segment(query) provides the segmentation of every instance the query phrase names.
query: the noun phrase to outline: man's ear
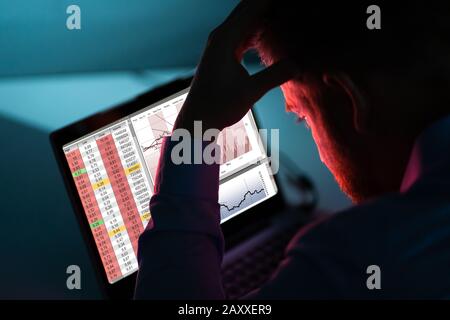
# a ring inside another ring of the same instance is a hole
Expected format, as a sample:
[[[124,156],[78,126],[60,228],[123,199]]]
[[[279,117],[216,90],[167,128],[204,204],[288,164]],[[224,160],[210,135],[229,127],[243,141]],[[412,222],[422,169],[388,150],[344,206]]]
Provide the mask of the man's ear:
[[[323,80],[326,85],[332,87],[336,90],[341,91],[347,96],[352,105],[354,126],[355,126],[356,130],[362,133],[367,133],[369,130],[369,123],[368,118],[370,110],[369,111],[369,106],[362,93],[357,86],[347,74],[341,73],[334,74],[328,73],[323,74]]]

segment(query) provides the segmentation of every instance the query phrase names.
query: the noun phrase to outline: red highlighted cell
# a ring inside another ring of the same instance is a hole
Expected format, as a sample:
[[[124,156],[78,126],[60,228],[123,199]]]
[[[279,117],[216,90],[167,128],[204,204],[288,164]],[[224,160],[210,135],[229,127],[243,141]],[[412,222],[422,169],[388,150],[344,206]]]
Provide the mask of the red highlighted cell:
[[[143,231],[143,227],[137,206],[134,199],[132,192],[129,185],[128,180],[112,135],[109,134],[96,140],[97,144],[99,150],[110,182],[118,205],[127,231],[133,247],[134,252],[137,256],[137,247],[139,236]]]
[[[90,181],[79,149],[75,149],[66,153],[66,158],[68,162],[70,169],[73,174],[75,183],[81,199],[82,204],[89,222],[98,249],[109,281],[112,282],[122,275],[120,268],[111,243],[109,239],[108,233],[103,221],[102,215],[99,207]]]

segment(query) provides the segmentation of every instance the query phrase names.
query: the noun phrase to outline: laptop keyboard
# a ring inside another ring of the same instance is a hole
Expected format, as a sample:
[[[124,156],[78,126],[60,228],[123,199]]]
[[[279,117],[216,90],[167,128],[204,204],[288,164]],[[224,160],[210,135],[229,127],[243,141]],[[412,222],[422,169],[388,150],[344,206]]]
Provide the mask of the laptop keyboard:
[[[271,276],[277,268],[284,256],[286,246],[298,230],[299,225],[293,225],[279,230],[268,238],[242,254],[239,258],[227,265],[222,270],[224,291],[229,299],[239,299],[254,290],[262,286],[265,282],[269,280]]]

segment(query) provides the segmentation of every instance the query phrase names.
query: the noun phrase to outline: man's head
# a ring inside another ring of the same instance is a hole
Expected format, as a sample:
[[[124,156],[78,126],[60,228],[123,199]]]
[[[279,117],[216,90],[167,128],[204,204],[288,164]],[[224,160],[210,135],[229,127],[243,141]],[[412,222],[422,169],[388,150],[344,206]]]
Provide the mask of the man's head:
[[[292,1],[276,1],[255,42],[255,47],[265,64],[269,65],[282,59],[288,58],[297,62],[302,72],[294,79],[286,83],[282,87],[286,102],[287,110],[295,113],[306,121],[311,130],[322,160],[332,172],[341,187],[354,201],[358,202],[387,192],[398,191],[413,143],[419,133],[432,122],[450,112],[450,23],[450,6],[428,2],[422,5],[416,3],[391,1],[386,4],[379,4],[381,11],[381,30],[370,30],[366,27],[367,7],[373,3],[362,4],[344,3],[339,1],[302,3],[294,5]]]

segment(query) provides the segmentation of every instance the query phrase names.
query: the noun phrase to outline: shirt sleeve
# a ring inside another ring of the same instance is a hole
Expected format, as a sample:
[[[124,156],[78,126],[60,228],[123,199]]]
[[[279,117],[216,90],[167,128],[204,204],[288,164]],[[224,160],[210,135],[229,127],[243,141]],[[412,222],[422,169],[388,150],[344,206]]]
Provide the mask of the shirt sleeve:
[[[224,294],[221,281],[221,265],[223,254],[223,237],[220,226],[220,208],[218,202],[219,176],[219,164],[174,164],[170,157],[174,147],[178,142],[167,137],[163,140],[154,191],[156,191],[150,202],[150,210],[153,218],[139,239],[138,252],[139,269],[135,291],[135,298],[140,299],[224,299]],[[206,143],[195,141],[202,144],[202,151]]]

